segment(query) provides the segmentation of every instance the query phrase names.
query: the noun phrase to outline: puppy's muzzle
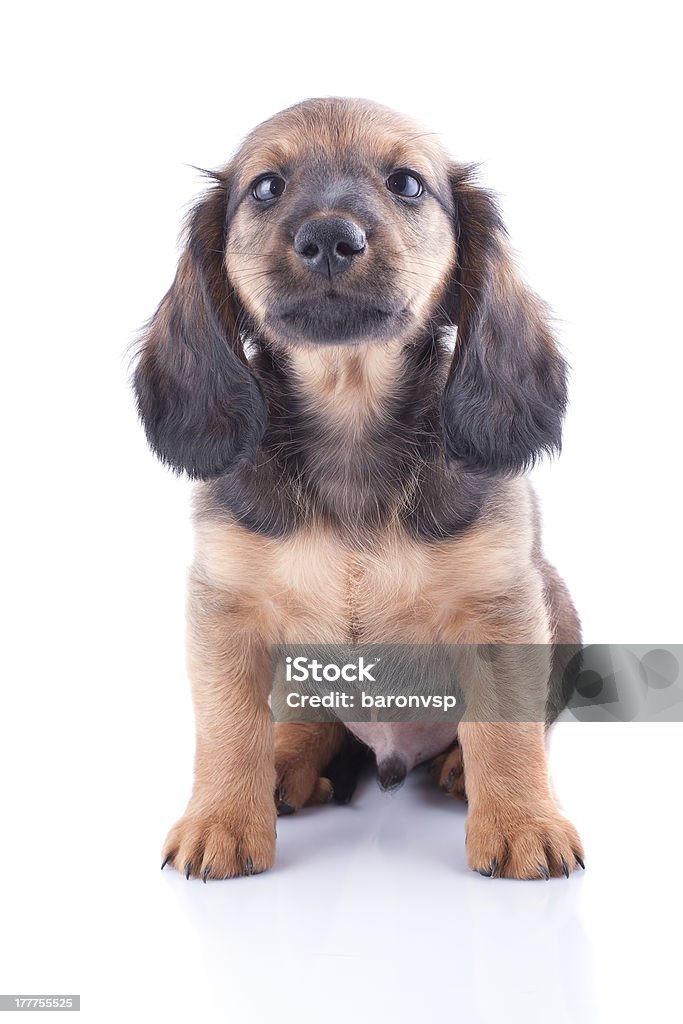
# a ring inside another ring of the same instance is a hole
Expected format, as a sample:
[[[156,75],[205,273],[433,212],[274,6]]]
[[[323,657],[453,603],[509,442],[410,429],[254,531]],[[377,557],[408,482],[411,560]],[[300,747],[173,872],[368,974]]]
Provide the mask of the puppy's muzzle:
[[[305,221],[298,230],[294,239],[294,249],[301,263],[311,272],[321,274],[330,278],[346,270],[366,251],[367,243],[364,231],[351,220],[343,218],[319,217]]]

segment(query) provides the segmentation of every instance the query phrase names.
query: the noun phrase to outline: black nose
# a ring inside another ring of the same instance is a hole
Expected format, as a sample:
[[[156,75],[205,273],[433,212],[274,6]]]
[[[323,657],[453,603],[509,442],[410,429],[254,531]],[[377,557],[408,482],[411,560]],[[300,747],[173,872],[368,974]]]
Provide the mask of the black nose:
[[[310,271],[331,277],[348,269],[355,258],[364,252],[366,247],[366,236],[360,227],[348,219],[319,217],[306,221],[298,230],[294,239],[294,248],[300,260]]]

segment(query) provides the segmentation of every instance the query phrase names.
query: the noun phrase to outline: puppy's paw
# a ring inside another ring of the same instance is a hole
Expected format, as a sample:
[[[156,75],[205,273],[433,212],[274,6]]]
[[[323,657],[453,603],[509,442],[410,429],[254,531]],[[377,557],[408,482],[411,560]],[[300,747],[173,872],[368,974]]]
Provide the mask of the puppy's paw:
[[[468,817],[466,843],[470,867],[485,876],[524,879],[545,879],[562,876],[569,877],[570,872],[579,867],[584,867],[584,850],[579,836],[573,825],[552,808],[535,812],[504,808],[499,814],[494,811],[471,811]]]
[[[453,797],[466,800],[464,764],[461,747],[457,742],[450,750],[434,759],[430,766],[430,772],[436,783],[442,791]]]
[[[215,807],[210,809],[195,810],[189,809],[170,831],[162,852],[162,869],[167,863],[189,877],[201,878],[205,882],[209,879],[222,879],[261,873],[273,865],[275,858],[275,816],[266,811],[261,815],[234,812],[232,808]]]
[[[319,776],[317,769],[301,757],[289,755],[276,749],[276,781],[275,798],[278,814],[289,814],[305,806],[324,804],[330,802],[333,797],[333,787],[329,779]]]

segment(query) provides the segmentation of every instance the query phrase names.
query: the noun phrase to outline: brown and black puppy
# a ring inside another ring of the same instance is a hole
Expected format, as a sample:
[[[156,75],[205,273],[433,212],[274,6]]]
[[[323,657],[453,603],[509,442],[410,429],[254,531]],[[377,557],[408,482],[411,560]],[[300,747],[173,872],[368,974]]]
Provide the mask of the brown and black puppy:
[[[468,862],[481,873],[522,878],[567,874],[582,861],[581,839],[556,808],[547,773],[544,721],[518,720],[529,693],[548,694],[551,643],[579,643],[579,624],[565,586],[541,555],[533,496],[523,473],[541,453],[558,450],[566,398],[565,366],[549,329],[546,309],[515,271],[502,222],[492,197],[473,183],[470,168],[453,162],[432,135],[390,109],[362,100],[328,98],[304,101],[255,128],[191,214],[176,279],[146,329],[134,378],[139,408],[151,446],[164,462],[198,480],[195,515],[197,543],[189,596],[189,662],[196,716],[196,781],[186,813],[167,836],[163,861],[204,880],[261,872],[274,864],[276,803],[288,810],[329,799],[334,772],[356,753],[343,724],[272,725],[269,703],[272,643],[397,641],[406,644],[532,645],[544,654],[532,665],[504,657],[462,668],[469,715],[457,726],[377,725],[354,730],[376,754],[388,786],[416,764],[436,758],[436,774],[443,787],[468,795]],[[494,694],[507,701],[505,719],[488,712]],[[445,336],[456,323],[457,341],[453,355]]]

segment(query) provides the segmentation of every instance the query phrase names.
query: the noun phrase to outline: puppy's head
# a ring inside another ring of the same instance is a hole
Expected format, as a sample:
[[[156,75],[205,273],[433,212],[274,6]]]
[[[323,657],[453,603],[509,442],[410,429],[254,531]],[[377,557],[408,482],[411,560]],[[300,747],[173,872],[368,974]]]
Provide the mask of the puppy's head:
[[[272,347],[370,343],[393,339],[406,341],[457,323],[457,345],[441,408],[446,456],[494,472],[516,471],[530,463],[539,452],[557,447],[565,400],[564,365],[548,332],[543,304],[520,282],[509,255],[504,229],[491,195],[473,185],[468,167],[453,163],[431,133],[387,108],[366,101],[330,98],[303,102],[276,115],[249,135],[229,165],[215,175],[216,186],[197,204],[188,222],[187,241],[175,280],[147,328],[135,376],[138,405],[151,445],[164,462],[197,478],[219,475],[240,459],[253,457],[267,424],[266,402],[242,352],[243,338],[256,335]]]
[[[453,202],[449,184],[447,158],[432,136],[406,118],[378,105],[358,100],[310,100],[278,114],[251,134],[231,165],[231,193],[227,209],[226,268],[238,296],[255,325],[275,346],[285,342],[297,345],[353,343],[408,336],[421,330],[434,309],[454,262]]]

